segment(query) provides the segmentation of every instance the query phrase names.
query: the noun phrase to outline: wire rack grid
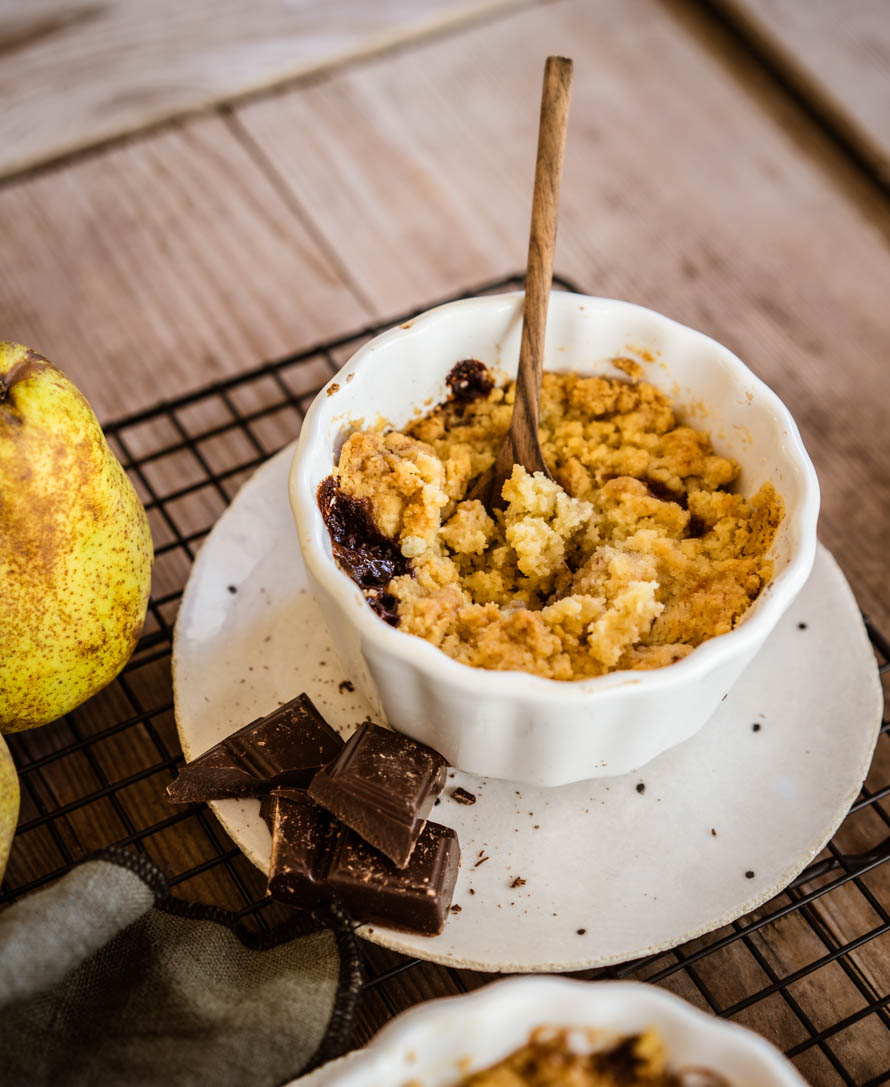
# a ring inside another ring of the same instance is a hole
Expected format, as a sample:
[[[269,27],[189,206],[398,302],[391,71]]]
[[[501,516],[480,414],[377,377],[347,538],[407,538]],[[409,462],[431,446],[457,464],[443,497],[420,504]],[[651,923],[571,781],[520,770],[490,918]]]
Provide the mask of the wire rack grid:
[[[45,728],[8,737],[22,785],[22,815],[0,896],[0,906],[54,880],[94,849],[116,843],[147,854],[163,869],[181,896],[223,906],[263,929],[290,911],[264,898],[264,877],[242,856],[205,805],[171,809],[163,794],[182,758],[175,727],[170,670],[173,625],[181,593],[198,546],[235,493],[256,468],[298,433],[302,416],[315,394],[358,346],[382,329],[415,316],[407,313],[380,326],[366,328],[112,423],[105,431],[146,505],[156,546],[153,589],[145,631],[131,662],[109,687],[73,713]],[[749,1025],[775,1042],[814,1084],[872,1087],[890,1082],[890,868],[890,724],[885,718],[870,775],[842,827],[814,863],[768,904],[730,925],[669,952],[577,976],[642,979],[669,988],[714,1014]],[[386,1019],[422,999],[470,990],[492,976],[436,966],[362,943],[365,977],[353,1043],[360,1046]],[[876,630],[868,629],[884,677],[890,667],[890,645]],[[480,294],[522,287],[522,277],[515,276],[460,294]],[[558,289],[576,289],[564,279],[556,279]]]

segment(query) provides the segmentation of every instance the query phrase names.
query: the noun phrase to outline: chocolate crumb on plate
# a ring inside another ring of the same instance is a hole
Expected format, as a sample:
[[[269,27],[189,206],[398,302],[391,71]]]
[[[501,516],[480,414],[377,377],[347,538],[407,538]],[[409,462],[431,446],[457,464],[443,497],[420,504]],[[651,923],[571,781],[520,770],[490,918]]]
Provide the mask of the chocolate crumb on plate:
[[[510,888],[517,888],[525,885],[527,881],[523,878],[516,876],[510,884]]]
[[[467,805],[475,804],[477,798],[475,795],[462,787],[458,787],[451,791],[452,798],[456,801],[462,804]]]

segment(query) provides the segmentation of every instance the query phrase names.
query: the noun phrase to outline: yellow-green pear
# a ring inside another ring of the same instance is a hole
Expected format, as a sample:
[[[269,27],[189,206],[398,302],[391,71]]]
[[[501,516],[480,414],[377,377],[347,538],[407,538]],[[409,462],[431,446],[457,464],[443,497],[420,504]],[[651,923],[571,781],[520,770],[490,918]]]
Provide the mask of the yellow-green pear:
[[[0,881],[2,881],[6,866],[18,817],[19,805],[19,789],[17,773],[10,753],[1,735],[0,737]]]
[[[143,624],[150,585],[152,543],[145,511],[129,479],[110,449],[89,404],[76,387],[50,362],[24,346],[0,342],[0,703],[0,733],[44,725],[74,708],[107,684],[122,668],[134,649]]]

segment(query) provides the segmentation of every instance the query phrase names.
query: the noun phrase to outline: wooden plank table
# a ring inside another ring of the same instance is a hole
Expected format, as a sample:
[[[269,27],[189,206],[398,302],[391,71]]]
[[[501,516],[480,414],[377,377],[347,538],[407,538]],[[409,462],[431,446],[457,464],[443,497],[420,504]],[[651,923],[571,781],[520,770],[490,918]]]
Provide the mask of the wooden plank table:
[[[715,10],[726,20],[824,126],[829,127],[850,153],[865,165],[885,188],[890,188],[890,12],[884,0],[808,0],[707,0]]]
[[[63,0],[0,0],[0,53],[3,57],[3,110],[0,114],[0,174],[14,173],[173,118],[238,98],[281,82],[314,73],[498,14],[524,0],[374,0],[314,0],[286,4],[273,0],[194,0],[186,5],[174,0],[94,0],[78,4]]]
[[[556,264],[583,289],[651,305],[728,343],[780,394],[797,418],[823,484],[822,534],[878,628],[890,629],[887,548],[890,513],[890,433],[883,365],[890,334],[890,200],[877,159],[851,151],[820,96],[783,75],[780,49],[764,60],[742,24],[692,0],[556,0],[550,3],[486,5],[480,22],[468,5],[384,5],[400,49],[345,58],[339,45],[334,68],[233,104],[238,88],[217,91],[212,109],[23,173],[20,164],[109,136],[86,128],[7,161],[0,196],[0,335],[32,344],[66,369],[107,421],[417,308],[522,266],[526,244],[540,72],[547,52],[574,56],[575,81]],[[147,646],[122,681],[63,722],[15,739],[24,778],[22,824],[5,887],[14,893],[108,841],[134,840],[182,883],[182,894],[240,909],[262,894],[262,882],[206,811],[172,815],[161,794],[179,755],[166,672],[169,628],[194,549],[256,462],[299,432],[300,411],[348,351],[345,345],[187,406],[114,431],[147,502],[158,551]],[[890,1032],[870,1004],[890,998],[885,935],[839,954],[881,924],[890,893],[888,864],[680,969],[676,964],[712,938],[640,968],[704,1007],[715,1003],[788,1048],[812,1083],[878,1083],[890,1068]],[[361,1006],[356,1045],[401,1007],[487,980],[421,965],[368,989]],[[844,825],[843,851],[872,848],[888,817],[880,797]],[[843,97],[849,115],[864,120],[888,92],[875,64],[869,89]],[[868,785],[879,792],[890,784],[890,740],[884,737]],[[823,4],[818,49],[845,52],[843,35],[830,43],[830,5]],[[776,21],[776,40],[807,65],[811,54]],[[374,971],[396,970],[398,958],[373,947],[368,954]],[[449,32],[421,33],[446,7],[454,18]],[[761,4],[761,40],[775,12],[800,12],[786,0],[772,10]],[[209,76],[199,97],[176,107],[191,110],[215,96]],[[886,31],[879,6],[873,6],[876,39]],[[337,24],[335,41],[357,40]]]

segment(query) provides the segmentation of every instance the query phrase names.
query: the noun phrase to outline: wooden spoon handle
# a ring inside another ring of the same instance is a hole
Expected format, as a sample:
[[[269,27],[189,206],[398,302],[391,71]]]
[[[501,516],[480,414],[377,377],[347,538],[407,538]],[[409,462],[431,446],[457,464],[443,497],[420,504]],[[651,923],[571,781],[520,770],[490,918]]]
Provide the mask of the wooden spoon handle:
[[[538,443],[538,415],[548,306],[551,287],[560,189],[572,79],[572,60],[551,55],[547,60],[544,74],[525,290],[524,315],[516,390],[516,398],[510,431],[514,462],[522,464],[529,470],[547,471]]]

